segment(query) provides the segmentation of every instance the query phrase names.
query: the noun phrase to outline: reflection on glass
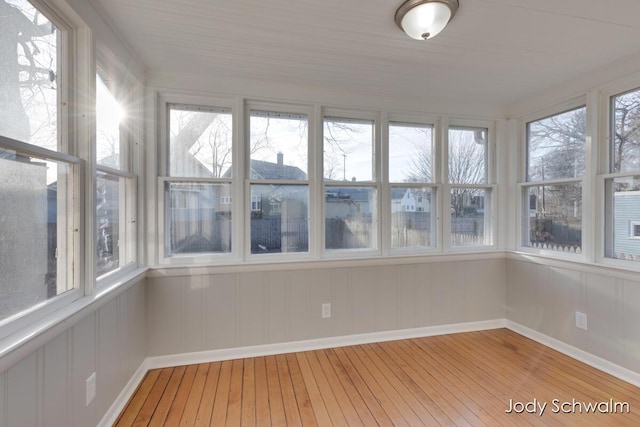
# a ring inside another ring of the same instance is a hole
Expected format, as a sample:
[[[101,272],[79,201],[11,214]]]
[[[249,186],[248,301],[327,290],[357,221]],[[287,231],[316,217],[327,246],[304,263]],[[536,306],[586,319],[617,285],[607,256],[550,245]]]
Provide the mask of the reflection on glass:
[[[0,2],[0,43],[2,47],[2,66],[0,66],[0,135],[51,150],[57,151],[58,147],[58,96],[57,91],[59,79],[57,65],[57,55],[59,30],[39,11],[26,0],[9,0]]]
[[[219,178],[231,178],[232,152],[232,115],[229,110],[201,107],[170,106],[169,115],[169,167],[171,176],[186,177]]]
[[[414,248],[435,246],[435,214],[435,198],[435,191],[430,188],[400,187],[392,187],[391,192],[391,213],[392,217],[391,228],[391,240],[392,248]]]
[[[251,111],[250,120],[250,137],[251,179],[307,180],[308,150],[308,122],[307,115],[302,114],[256,111]]]
[[[606,183],[607,193],[607,207],[607,223],[612,225],[607,231],[607,238],[606,257],[640,262],[640,176],[608,179]]]
[[[101,77],[96,74],[96,156],[98,164],[116,169],[120,169],[121,165],[120,152],[120,126],[121,122],[124,117],[124,110],[109,90]]]
[[[450,127],[448,137],[448,172],[449,182],[455,184],[476,184],[487,183],[487,176],[486,165],[488,138],[488,130],[484,128]]]
[[[527,127],[528,142],[527,171],[528,181],[540,181],[556,179],[581,177],[584,173],[585,166],[586,116],[586,106],[577,109],[529,123]]]
[[[124,178],[119,177],[98,172],[96,182],[96,224],[97,230],[96,253],[97,259],[96,272],[98,277],[111,271],[118,269],[120,265],[120,237],[124,225],[120,221],[121,208],[120,204],[121,196],[121,190]]]
[[[493,243],[490,241],[491,235],[485,232],[490,217],[491,199],[491,190],[482,188],[469,188],[453,187],[451,190],[451,242],[452,246],[456,247],[489,245]]]
[[[71,213],[67,211],[67,200],[73,200],[73,185],[71,177],[71,167],[67,164],[21,155],[12,151],[0,149],[0,320],[38,304],[72,289],[73,279],[68,273],[67,249],[71,247],[71,243],[67,243],[69,230],[73,223]]]
[[[433,127],[429,125],[425,125],[401,123],[390,123],[389,128],[389,181],[398,183],[403,182],[432,182],[433,166]]]
[[[375,249],[374,237],[376,234],[374,217],[375,207],[375,190],[367,187],[326,187],[325,192],[325,249]]]
[[[526,206],[525,213],[526,229],[528,234],[524,240],[526,246],[542,249],[574,253],[581,253],[582,227],[582,187],[580,183],[568,183],[570,184],[547,185],[532,186],[525,189],[524,198]]]
[[[232,204],[223,202],[231,197],[231,186],[227,184],[191,183],[167,183],[166,190],[168,234],[168,255],[177,254],[220,253],[231,253],[231,238]]]
[[[640,89],[632,92],[627,93],[617,96],[612,99],[612,116],[613,122],[611,126],[612,132],[612,139],[614,143],[611,148],[612,172],[616,173],[621,172],[636,172],[640,171],[640,129],[637,124],[640,119]]]
[[[308,252],[308,227],[309,223],[308,204],[309,195],[307,185],[251,185],[251,254]]]
[[[373,152],[374,122],[369,120],[361,120],[326,117],[324,121],[324,180],[329,181],[373,181]]]

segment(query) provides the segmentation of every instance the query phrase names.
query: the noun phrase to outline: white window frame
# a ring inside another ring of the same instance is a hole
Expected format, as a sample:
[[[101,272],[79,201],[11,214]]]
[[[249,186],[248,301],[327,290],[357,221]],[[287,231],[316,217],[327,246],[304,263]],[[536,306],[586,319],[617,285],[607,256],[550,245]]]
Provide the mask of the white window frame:
[[[373,126],[372,157],[372,181],[335,181],[325,181],[324,173],[320,174],[321,186],[320,196],[321,200],[321,220],[320,237],[322,258],[332,259],[348,257],[356,259],[361,258],[382,256],[382,249],[383,245],[382,238],[382,158],[380,154],[382,150],[382,121],[381,114],[373,112],[326,108],[322,110],[321,119],[318,125],[320,135],[319,142],[320,152],[324,153],[324,129],[325,119],[338,119],[371,121]],[[375,207],[372,211],[372,247],[363,249],[326,249],[326,223],[325,219],[326,209],[326,187],[361,187],[373,189],[374,193],[373,199]],[[324,167],[324,154],[319,161],[323,173]]]
[[[238,118],[243,110],[242,103],[234,99],[196,96],[184,94],[168,93],[159,96],[157,100],[158,110],[158,138],[157,175],[155,179],[157,183],[157,218],[156,227],[158,236],[156,242],[158,264],[162,266],[181,265],[191,265],[230,264],[242,262],[241,244],[243,231],[242,220],[238,217],[243,210],[244,200],[244,193],[240,178],[242,171],[241,167],[243,155],[237,143],[243,132],[239,124]],[[231,243],[232,249],[230,253],[212,253],[167,255],[167,229],[168,225],[165,211],[168,201],[165,196],[165,188],[168,183],[198,183],[229,184],[231,189],[232,229]],[[229,111],[232,118],[232,176],[228,178],[201,178],[173,177],[169,175],[169,110],[172,106],[177,106],[201,108],[205,111]]]
[[[442,230],[440,235],[443,243],[443,252],[450,253],[483,252],[497,249],[497,231],[496,224],[498,211],[495,159],[496,135],[496,125],[494,121],[461,119],[445,117],[442,121],[441,136],[442,153],[440,167],[442,186],[440,201],[440,206]],[[486,183],[470,184],[449,183],[449,131],[453,128],[477,128],[486,129],[488,139],[485,156],[485,163]],[[451,188],[483,189],[491,194],[490,203],[485,204],[485,211],[488,204],[490,210],[489,215],[485,214],[484,223],[484,244],[468,246],[453,246],[451,236],[452,223],[451,216]]]
[[[574,260],[587,260],[591,249],[591,238],[588,234],[591,227],[592,220],[587,208],[591,201],[592,147],[589,136],[593,135],[594,127],[591,111],[593,104],[584,95],[564,103],[543,110],[538,113],[526,116],[522,118],[520,131],[522,138],[520,146],[521,150],[519,173],[519,179],[516,185],[517,193],[516,197],[517,203],[516,211],[517,215],[517,238],[516,247],[518,252],[529,253],[559,259]],[[567,178],[538,181],[528,181],[528,127],[530,123],[538,121],[575,110],[586,108],[585,169],[583,175],[577,178]],[[529,213],[529,204],[528,189],[532,187],[554,185],[571,184],[580,183],[582,193],[582,227],[581,232],[582,240],[581,251],[577,253],[565,252],[527,246],[523,244],[528,235],[529,229],[525,225],[525,220]]]
[[[69,281],[70,290],[50,299],[43,301],[4,319],[0,320],[0,340],[11,335],[67,306],[93,291],[91,284],[84,280],[85,274],[84,264],[86,259],[92,259],[85,249],[83,222],[82,202],[87,194],[87,187],[83,178],[87,174],[85,161],[74,155],[82,151],[77,141],[90,139],[90,134],[69,131],[71,125],[76,123],[71,118],[79,114],[83,99],[73,97],[71,88],[77,93],[91,93],[90,88],[86,87],[79,73],[72,70],[84,69],[77,64],[87,66],[87,51],[85,50],[87,33],[79,30],[81,23],[62,13],[54,6],[40,0],[28,0],[33,6],[59,29],[57,52],[57,77],[58,85],[57,126],[58,144],[57,151],[50,150],[9,138],[0,135],[0,146],[27,155],[68,164],[70,168],[74,198],[67,200],[67,214],[73,217],[67,224],[69,232],[57,237],[65,240],[66,252],[60,256],[68,258],[62,280]]]
[[[256,263],[282,261],[308,260],[316,257],[315,242],[317,238],[317,230],[315,226],[317,214],[313,211],[313,178],[315,174],[315,153],[313,144],[315,131],[315,112],[312,106],[301,104],[293,104],[251,101],[245,101],[244,106],[243,116],[244,132],[244,137],[241,141],[243,152],[250,153],[251,149],[250,118],[252,111],[307,115],[307,180],[251,179],[250,154],[245,155],[242,170],[244,174],[244,188],[247,210],[243,212],[244,236],[243,254],[245,260]],[[308,190],[308,252],[286,252],[262,254],[251,254],[251,212],[254,212],[254,196],[251,196],[251,185],[270,185],[291,185],[306,186]]]
[[[612,124],[613,120],[613,112],[612,108],[615,97],[640,90],[640,76],[631,76],[606,86],[601,93],[601,98],[597,105],[600,112],[600,120],[602,124],[599,135],[601,143],[598,148],[597,154],[599,159],[596,180],[596,192],[599,208],[597,212],[596,253],[595,259],[597,263],[614,268],[640,272],[640,262],[614,258],[606,256],[607,250],[613,246],[613,221],[608,220],[612,214],[612,207],[609,198],[613,198],[613,194],[609,187],[608,182],[620,178],[640,176],[640,171],[614,173],[611,155],[613,150]]]
[[[640,221],[630,221],[629,228],[630,226],[629,238],[632,239],[640,239]]]
[[[94,180],[94,190],[98,172],[120,180],[119,200],[119,217],[120,231],[118,245],[120,250],[119,255],[119,267],[99,276],[97,274],[97,257],[94,256],[93,268],[96,276],[95,289],[99,289],[117,280],[137,268],[137,255],[138,249],[137,240],[138,234],[137,219],[138,179],[135,161],[140,155],[136,151],[140,144],[135,142],[140,137],[134,133],[141,125],[133,113],[129,111],[124,123],[120,125],[120,169],[100,165],[95,159],[96,176]],[[105,79],[114,81],[120,92],[130,94],[124,104],[134,104],[139,101],[136,97],[141,97],[140,91],[136,89],[136,82],[122,66],[117,62],[106,48],[99,46],[96,52],[97,62],[95,75],[100,77],[106,83]],[[119,103],[124,103],[119,94],[110,93]],[[94,222],[94,235],[98,232]],[[94,241],[94,248],[97,243],[97,235]],[[96,210],[94,205],[94,216]],[[98,202],[94,199],[94,204]]]
[[[381,223],[385,225],[382,230],[383,256],[412,256],[442,253],[441,214],[442,208],[440,200],[442,196],[441,166],[442,146],[440,137],[441,133],[441,122],[438,118],[424,115],[392,114],[383,114],[382,121],[382,175],[383,181],[382,185],[383,193],[381,198],[382,212]],[[392,124],[423,126],[431,126],[433,138],[432,153],[432,182],[404,183],[390,181],[389,163],[390,155],[390,142],[389,131]],[[392,231],[392,192],[393,188],[409,188],[418,189],[429,188],[432,193],[432,207],[430,216],[432,235],[432,245],[424,247],[405,247],[393,248],[391,235]],[[436,209],[432,209],[434,204]]]

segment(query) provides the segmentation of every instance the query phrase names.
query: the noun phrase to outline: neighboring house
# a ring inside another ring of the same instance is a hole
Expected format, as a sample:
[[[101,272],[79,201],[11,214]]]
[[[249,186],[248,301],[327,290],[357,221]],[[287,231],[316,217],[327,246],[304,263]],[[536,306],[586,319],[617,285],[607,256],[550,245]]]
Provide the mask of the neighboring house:
[[[371,214],[371,208],[370,191],[368,188],[350,187],[328,187],[325,196],[325,200],[326,218],[344,218],[356,215],[367,215]]]
[[[616,192],[614,196],[614,240],[613,255],[615,258],[640,260],[640,191],[628,191],[624,192]]]
[[[421,212],[430,213],[430,193],[417,189],[409,188],[405,189],[399,188],[395,188],[391,190],[392,204],[392,213],[401,212]]]

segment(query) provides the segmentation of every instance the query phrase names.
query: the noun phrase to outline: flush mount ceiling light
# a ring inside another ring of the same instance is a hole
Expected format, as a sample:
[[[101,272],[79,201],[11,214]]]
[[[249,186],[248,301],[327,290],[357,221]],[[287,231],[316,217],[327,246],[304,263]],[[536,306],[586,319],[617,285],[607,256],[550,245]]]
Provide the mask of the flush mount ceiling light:
[[[397,10],[395,16],[395,23],[410,37],[417,40],[425,40],[433,38],[442,31],[455,14],[459,6],[458,0],[407,0]]]

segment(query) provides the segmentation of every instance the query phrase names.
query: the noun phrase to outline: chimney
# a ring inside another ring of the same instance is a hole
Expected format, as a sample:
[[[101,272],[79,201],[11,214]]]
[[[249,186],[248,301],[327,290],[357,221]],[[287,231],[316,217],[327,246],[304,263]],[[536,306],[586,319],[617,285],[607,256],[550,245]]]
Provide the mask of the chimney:
[[[356,178],[354,175],[352,178],[352,182],[356,182]]]
[[[282,152],[278,152],[277,155],[277,165],[279,166],[283,166],[283,156],[284,156]]]

